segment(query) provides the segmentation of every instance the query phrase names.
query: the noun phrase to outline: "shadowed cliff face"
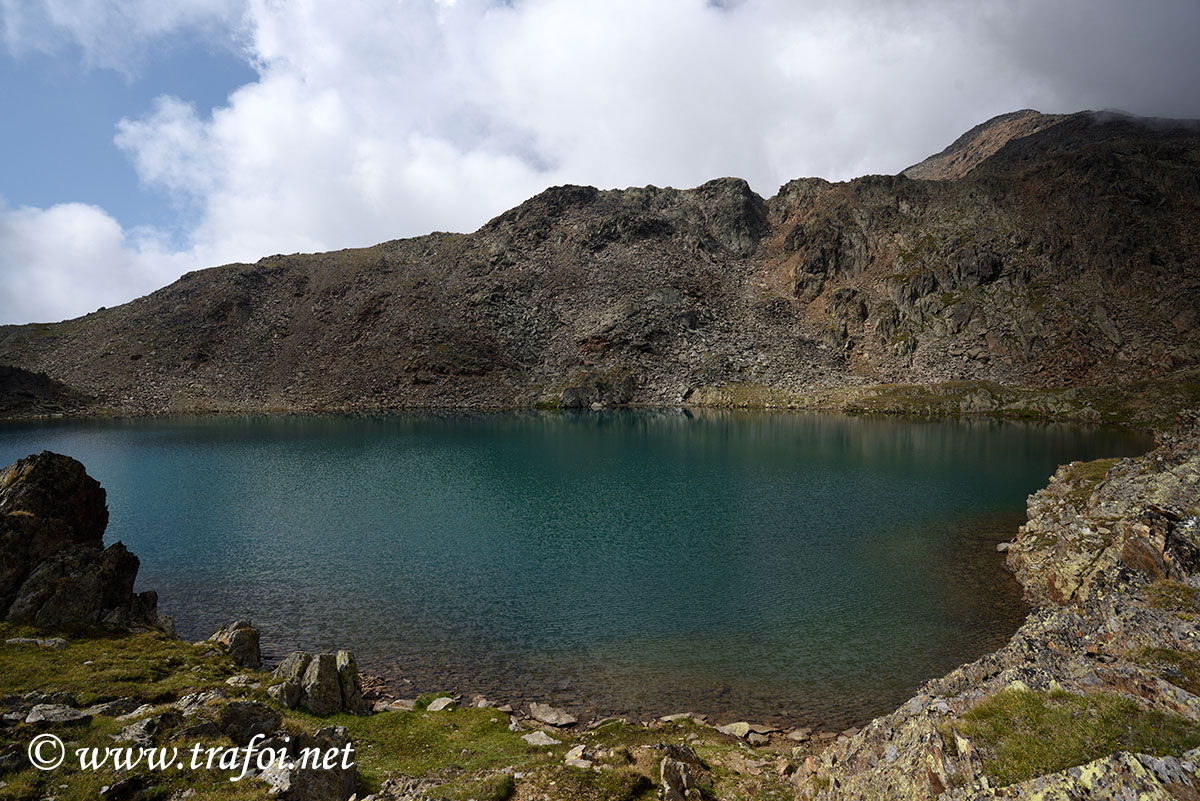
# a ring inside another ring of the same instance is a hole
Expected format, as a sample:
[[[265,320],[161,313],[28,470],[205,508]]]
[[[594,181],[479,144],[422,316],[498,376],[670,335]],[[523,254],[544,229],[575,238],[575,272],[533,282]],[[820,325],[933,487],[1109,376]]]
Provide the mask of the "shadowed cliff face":
[[[152,591],[134,595],[133,588],[140,561],[119,542],[104,549],[102,539],[108,520],[105,492],[75,459],[48,451],[22,459],[0,470],[0,612],[6,620],[49,626],[75,622],[150,625],[157,623],[157,595]]]
[[[427,406],[493,407],[605,403],[678,404],[720,387],[752,386],[798,398],[817,389],[867,383],[977,381],[1032,387],[1095,385],[1165,376],[1194,383],[1200,318],[1200,134],[1195,126],[1084,113],[1060,118],[1011,114],[975,129],[946,153],[972,153],[955,162],[955,181],[869,176],[837,185],[813,178],[793,181],[765,201],[738,179],[719,179],[692,190],[553,187],[468,235],[442,233],[333,253],[267,257],[252,265],[230,265],[192,273],[150,296],[64,323],[0,328],[0,360],[61,382],[99,408],[135,413],[219,409],[373,409]]]

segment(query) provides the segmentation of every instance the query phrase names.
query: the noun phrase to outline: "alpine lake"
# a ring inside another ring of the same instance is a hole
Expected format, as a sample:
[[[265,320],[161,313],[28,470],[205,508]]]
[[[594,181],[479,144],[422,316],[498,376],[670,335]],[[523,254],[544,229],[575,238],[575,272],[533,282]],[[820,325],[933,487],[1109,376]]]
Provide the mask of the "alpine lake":
[[[998,421],[927,421],[804,414],[666,410],[571,413],[428,413],[381,416],[228,416],[10,422],[0,425],[0,465],[45,449],[77,457],[107,490],[110,518],[106,542],[122,541],[142,560],[137,589],[155,588],[182,637],[196,641],[234,619],[248,619],[263,632],[264,656],[276,661],[292,650],[352,649],[365,671],[386,677],[400,698],[436,691],[482,694],[495,703],[544,701],[587,716],[623,715],[640,718],[690,711],[720,722],[743,720],[841,728],[891,710],[925,681],[1004,644],[1027,611],[995,545],[1012,538],[1024,518],[1026,500],[1062,462],[1141,454],[1152,446],[1148,436],[1134,432]]]

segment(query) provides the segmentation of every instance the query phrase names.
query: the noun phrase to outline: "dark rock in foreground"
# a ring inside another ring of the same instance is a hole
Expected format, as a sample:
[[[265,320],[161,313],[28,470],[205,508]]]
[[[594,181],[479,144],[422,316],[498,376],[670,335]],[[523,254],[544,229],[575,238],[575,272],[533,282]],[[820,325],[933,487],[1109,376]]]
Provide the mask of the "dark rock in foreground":
[[[108,520],[105,492],[96,480],[88,476],[83,465],[72,458],[47,451],[21,459],[0,472],[0,612],[6,620],[48,626],[77,622],[128,625],[157,625],[157,595],[152,591],[135,594],[133,588],[140,561],[119,542],[104,549],[103,536]]]

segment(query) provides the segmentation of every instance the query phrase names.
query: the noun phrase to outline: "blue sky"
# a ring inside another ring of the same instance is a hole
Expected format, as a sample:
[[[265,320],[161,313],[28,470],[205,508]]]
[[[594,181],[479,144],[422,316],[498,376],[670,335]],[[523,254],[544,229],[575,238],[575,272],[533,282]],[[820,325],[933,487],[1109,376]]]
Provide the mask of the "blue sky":
[[[552,184],[695,186],[714,177],[737,174],[766,197],[791,178],[814,175],[841,180],[872,172],[894,173],[942,148],[965,130],[997,114],[1031,106],[1050,113],[1114,107],[1141,115],[1200,118],[1199,4],[1193,0],[977,0],[729,0],[718,5],[704,0],[307,0],[0,0],[0,281],[0,323],[59,320],[130,300],[164,285],[190,270],[272,254],[337,249],[440,230],[467,231]]]
[[[6,153],[0,194],[9,206],[47,207],[66,200],[101,206],[127,227],[152,225],[182,236],[187,230],[189,210],[173,203],[162,193],[139,185],[138,176],[114,141],[115,125],[121,119],[141,115],[159,95],[170,94],[193,103],[206,114],[223,103],[235,88],[254,81],[257,75],[245,58],[230,48],[214,47],[212,42],[184,33],[146,55],[133,73],[86,65],[78,46],[54,55],[38,52],[16,55],[7,50],[0,58],[0,107],[20,110],[7,117],[0,129],[0,152]]]

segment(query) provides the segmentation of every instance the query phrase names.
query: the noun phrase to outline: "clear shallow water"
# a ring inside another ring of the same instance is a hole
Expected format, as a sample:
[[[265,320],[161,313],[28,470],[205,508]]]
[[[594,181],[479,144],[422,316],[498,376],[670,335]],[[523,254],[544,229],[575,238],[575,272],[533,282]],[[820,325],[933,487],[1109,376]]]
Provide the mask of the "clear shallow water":
[[[402,696],[437,690],[482,692],[496,702],[543,700],[598,714],[652,715],[691,710],[726,720],[743,718],[841,726],[888,710],[928,679],[1002,644],[1023,617],[1018,585],[1002,571],[994,543],[1011,537],[1024,517],[1024,501],[1064,461],[1144,453],[1149,439],[1129,433],[995,422],[921,422],[810,415],[669,412],[580,414],[440,414],[375,417],[253,417],[15,423],[0,426],[0,465],[45,448],[79,458],[108,491],[110,522],[106,541],[122,540],[141,558],[139,589],[154,587],[184,636],[197,639],[236,617],[251,618],[263,631],[267,655],[279,658],[291,649],[354,648],[364,666],[395,679]]]

